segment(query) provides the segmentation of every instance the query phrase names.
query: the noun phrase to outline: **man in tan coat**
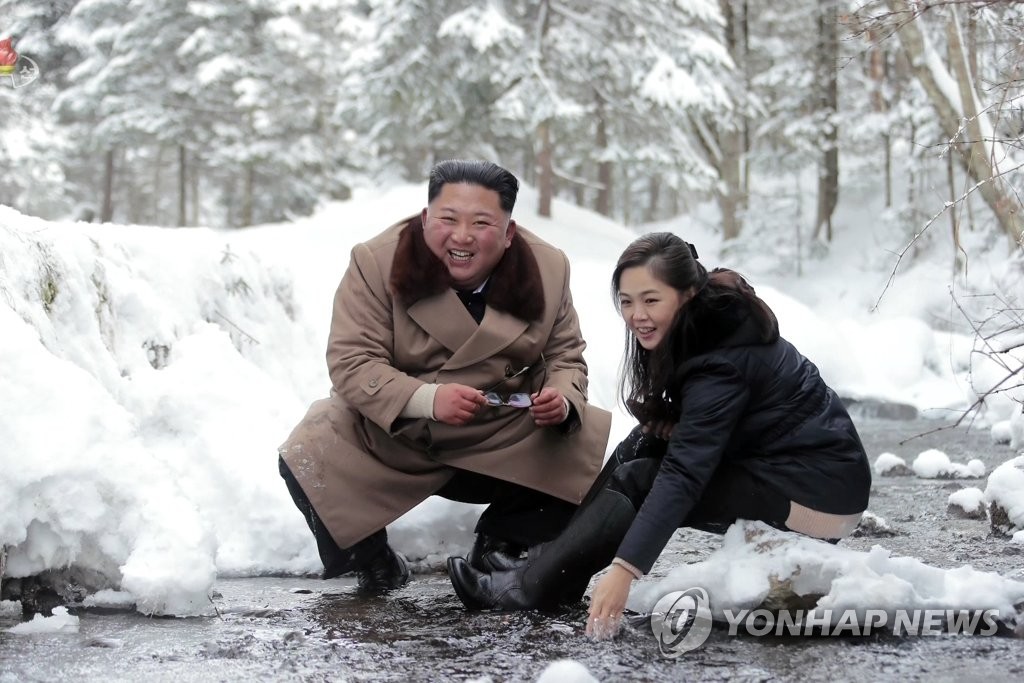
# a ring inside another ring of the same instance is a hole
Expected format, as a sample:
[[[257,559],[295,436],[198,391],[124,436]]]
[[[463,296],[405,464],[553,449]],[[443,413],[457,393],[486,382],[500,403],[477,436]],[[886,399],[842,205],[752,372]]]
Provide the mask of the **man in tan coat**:
[[[481,517],[470,562],[487,571],[509,567],[528,546],[551,539],[562,529],[600,471],[610,425],[610,413],[587,404],[587,368],[582,355],[585,346],[569,290],[569,264],[563,253],[520,227],[510,218],[519,186],[512,173],[486,161],[448,161],[437,164],[430,173],[427,208],[352,249],[350,263],[336,294],[326,360],[333,387],[330,397],[315,402],[280,449],[282,476],[316,538],[327,578],[355,570],[362,590],[375,592],[403,585],[409,579],[405,561],[388,546],[385,526],[434,493],[459,501],[490,504]]]

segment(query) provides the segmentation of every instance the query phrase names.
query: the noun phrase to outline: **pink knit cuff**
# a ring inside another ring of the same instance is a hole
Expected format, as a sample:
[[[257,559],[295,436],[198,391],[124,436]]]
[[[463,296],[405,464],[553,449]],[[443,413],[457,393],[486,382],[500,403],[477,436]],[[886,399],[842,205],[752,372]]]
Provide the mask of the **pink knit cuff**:
[[[641,579],[644,575],[644,573],[630,563],[620,558],[617,557],[613,559],[611,564],[621,567],[631,573],[635,579]]]

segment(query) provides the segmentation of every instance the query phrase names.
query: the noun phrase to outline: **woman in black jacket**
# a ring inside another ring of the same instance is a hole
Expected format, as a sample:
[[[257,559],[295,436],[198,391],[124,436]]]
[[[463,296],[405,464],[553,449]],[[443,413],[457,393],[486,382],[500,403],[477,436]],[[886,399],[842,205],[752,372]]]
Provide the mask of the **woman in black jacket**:
[[[871,478],[867,457],[851,419],[834,392],[822,380],[816,367],[780,336],[776,316],[739,274],[727,269],[704,270],[693,247],[672,233],[652,233],[635,240],[622,254],[613,273],[613,290],[628,331],[621,393],[626,406],[641,424],[618,446],[566,530],[552,542],[531,549],[527,560],[511,570],[486,574],[473,569],[461,558],[449,558],[449,576],[466,608],[530,609],[551,607],[580,600],[594,573],[610,566],[593,591],[587,633],[605,637],[615,632],[633,581],[648,572],[676,529],[683,525],[721,533],[738,519],[759,520],[775,527],[833,541],[852,533],[867,505]]]

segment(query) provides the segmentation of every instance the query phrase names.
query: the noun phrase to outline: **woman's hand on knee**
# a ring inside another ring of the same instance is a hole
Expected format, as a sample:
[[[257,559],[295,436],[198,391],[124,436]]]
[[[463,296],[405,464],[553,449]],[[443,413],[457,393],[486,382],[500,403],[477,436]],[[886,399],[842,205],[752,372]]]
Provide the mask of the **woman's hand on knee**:
[[[643,432],[664,440],[668,440],[675,425],[673,422],[666,420],[654,421],[644,424],[642,428]]]
[[[598,640],[609,639],[615,636],[619,630],[622,616],[634,576],[629,571],[618,565],[612,565],[596,585],[592,595],[586,630],[586,635]]]

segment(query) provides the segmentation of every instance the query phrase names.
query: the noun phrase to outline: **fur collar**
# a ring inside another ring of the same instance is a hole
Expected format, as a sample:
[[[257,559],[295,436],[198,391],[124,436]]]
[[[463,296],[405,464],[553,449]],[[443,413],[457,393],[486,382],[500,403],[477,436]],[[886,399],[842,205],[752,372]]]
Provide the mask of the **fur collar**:
[[[535,256],[527,243],[517,232],[513,237],[511,243],[491,275],[486,290],[486,301],[488,306],[529,322],[539,321],[546,309],[540,271]],[[389,284],[392,295],[408,307],[423,299],[440,294],[452,287],[451,278],[445,266],[430,250],[424,238],[421,216],[414,216],[401,231],[392,266]]]

